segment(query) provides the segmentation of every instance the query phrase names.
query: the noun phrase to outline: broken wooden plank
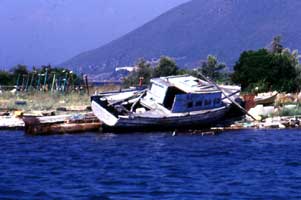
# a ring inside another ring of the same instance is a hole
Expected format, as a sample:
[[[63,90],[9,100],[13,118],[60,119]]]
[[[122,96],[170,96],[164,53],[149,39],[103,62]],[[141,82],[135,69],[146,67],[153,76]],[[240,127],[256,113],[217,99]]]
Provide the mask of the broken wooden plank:
[[[25,133],[28,134],[37,135],[50,134],[75,133],[89,131],[99,130],[101,126],[101,122],[95,117],[93,113],[85,113],[87,114],[67,115],[52,116],[38,117],[24,117],[25,127]]]

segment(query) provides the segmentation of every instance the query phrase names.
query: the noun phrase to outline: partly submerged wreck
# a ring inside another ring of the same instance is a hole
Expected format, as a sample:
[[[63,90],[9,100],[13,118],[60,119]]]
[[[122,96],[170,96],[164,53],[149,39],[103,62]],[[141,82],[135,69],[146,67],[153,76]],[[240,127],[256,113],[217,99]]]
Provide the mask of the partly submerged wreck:
[[[236,86],[232,87],[227,86],[218,88],[213,84],[207,82],[188,75],[174,76],[157,78],[151,79],[151,85],[149,89],[131,90],[127,90],[115,93],[102,93],[91,97],[92,105],[92,109],[95,115],[105,124],[104,128],[120,131],[133,130],[140,130],[147,131],[156,129],[158,130],[196,127],[194,128],[208,127],[215,124],[220,121],[228,110],[232,100],[239,96],[240,88]]]

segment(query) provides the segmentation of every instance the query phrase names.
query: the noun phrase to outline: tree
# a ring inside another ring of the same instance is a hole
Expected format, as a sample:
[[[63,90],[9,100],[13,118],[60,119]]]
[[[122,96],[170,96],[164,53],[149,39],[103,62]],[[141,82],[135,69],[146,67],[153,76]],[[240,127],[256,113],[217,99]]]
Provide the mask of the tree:
[[[169,57],[163,56],[162,58],[161,56],[159,63],[156,67],[154,71],[154,77],[161,77],[168,76],[177,75],[178,71],[178,68],[175,61]]]
[[[0,86],[3,85],[13,85],[14,83],[12,81],[12,75],[9,73],[5,71],[0,71]]]
[[[291,64],[295,67],[296,73],[297,73],[296,84],[299,85],[301,84],[301,65],[299,61],[300,57],[298,50],[294,50],[292,51],[288,48],[284,48],[281,53],[282,56],[286,56],[289,60]]]
[[[241,84],[243,90],[252,91],[256,87],[258,87],[260,91],[264,91],[275,90],[279,91],[292,92],[297,90],[297,81],[298,74],[296,68],[295,61],[292,61],[291,54],[281,53],[276,53],[270,52],[265,49],[260,49],[256,51],[245,51],[241,54],[239,59],[234,68],[234,73],[232,76],[232,80],[234,83]]]
[[[197,71],[208,77],[213,80],[216,81],[220,80],[220,81],[224,78],[225,74],[220,71],[224,70],[226,67],[227,66],[223,63],[218,62],[217,58],[216,57],[212,55],[208,55],[207,60],[203,62],[202,61],[201,67],[198,68]]]
[[[282,38],[279,34],[278,36],[275,36],[272,41],[270,45],[270,52],[273,53],[281,53],[283,49],[283,45],[281,43]]]
[[[286,48],[282,49],[281,53],[283,56],[287,56],[290,60],[291,64],[297,67],[299,67],[300,63],[299,62],[300,56],[298,50],[293,50],[292,52],[289,48]]]
[[[24,74],[28,74],[28,70],[26,65],[22,65],[20,64],[11,69],[11,72],[15,75],[19,75],[20,73],[20,75]]]
[[[27,66],[25,65],[18,64],[18,65],[14,67],[10,70],[11,76],[11,80],[10,84],[14,83],[13,84],[13,85],[20,84],[25,80],[24,78],[26,75],[27,77],[29,72]]]
[[[136,76],[139,81],[140,81],[141,77],[143,79],[143,83],[149,84],[151,77],[152,79],[153,69],[149,63],[148,63],[144,60],[140,60],[138,63],[137,68],[138,66],[138,68]]]
[[[141,80],[143,84],[147,84],[149,83],[151,78],[152,78],[153,73],[153,69],[149,63],[148,63],[143,59],[139,59],[135,68],[130,74],[129,76],[124,79],[123,84],[128,87],[129,86],[138,85]]]

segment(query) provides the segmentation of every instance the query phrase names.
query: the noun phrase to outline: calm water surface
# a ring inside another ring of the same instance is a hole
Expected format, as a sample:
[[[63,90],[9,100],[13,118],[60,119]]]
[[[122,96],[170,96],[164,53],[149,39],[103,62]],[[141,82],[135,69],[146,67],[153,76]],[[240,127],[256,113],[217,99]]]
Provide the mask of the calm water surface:
[[[280,131],[252,131],[230,132],[215,136],[180,135],[172,138],[171,133],[121,135],[108,134],[104,135],[90,133],[79,135],[64,135],[41,137],[24,136],[22,131],[0,131],[0,199],[126,199],[269,199],[301,199],[301,130],[282,130]]]

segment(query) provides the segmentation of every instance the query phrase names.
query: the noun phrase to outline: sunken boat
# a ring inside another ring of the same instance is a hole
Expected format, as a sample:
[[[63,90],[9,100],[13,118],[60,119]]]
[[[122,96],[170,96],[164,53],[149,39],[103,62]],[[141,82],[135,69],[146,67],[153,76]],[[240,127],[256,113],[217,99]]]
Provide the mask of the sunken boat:
[[[101,93],[91,97],[91,106],[94,113],[104,124],[104,130],[117,131],[124,131],[135,130],[139,131],[170,130],[192,128],[203,128],[212,126],[220,122],[230,107],[230,103],[226,102],[238,95],[237,87],[231,88],[227,87],[225,91],[220,90],[216,85],[202,80],[189,75],[183,75],[181,76],[175,76],[163,77],[151,79],[151,84],[149,89],[135,89],[109,93]]]

